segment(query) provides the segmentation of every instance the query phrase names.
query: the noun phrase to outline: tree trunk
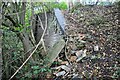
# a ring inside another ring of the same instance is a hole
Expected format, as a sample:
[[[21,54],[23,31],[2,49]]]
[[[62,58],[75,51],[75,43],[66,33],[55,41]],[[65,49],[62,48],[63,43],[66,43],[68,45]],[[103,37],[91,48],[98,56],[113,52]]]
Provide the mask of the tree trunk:
[[[2,62],[3,64],[2,55],[2,30],[0,30],[0,80],[2,79]],[[1,15],[2,11],[2,4],[0,2],[0,26],[1,28],[2,18],[2,13]]]
[[[20,3],[22,4],[21,7],[22,10],[20,11],[24,11],[19,15],[20,19],[18,22],[13,19],[14,18],[8,15],[9,16],[5,16],[5,18],[12,22],[13,26],[15,26],[13,27],[10,27],[12,31],[13,29],[14,33],[16,30],[14,30],[14,28],[15,27],[21,27],[19,24],[20,23],[23,27],[27,27],[25,25],[25,17],[26,7],[26,3],[24,2]],[[28,33],[24,31],[20,32],[19,31],[16,33],[18,37],[19,37],[23,44],[24,52],[26,52],[30,50],[31,49],[31,45],[32,45],[30,40],[29,39],[29,33]],[[13,5],[19,7],[19,5],[15,4]],[[27,57],[28,57],[30,52],[28,54],[27,52]],[[8,28],[10,25],[8,23]],[[24,54],[23,53],[23,55],[24,55]]]
[[[23,33],[20,33],[18,36],[21,40],[23,44],[24,52],[28,52],[31,48],[30,44],[31,46],[31,43],[27,34]],[[29,54],[28,53],[28,55],[29,55]]]
[[[120,26],[120,0],[118,3],[118,23]]]
[[[2,55],[2,30],[0,30],[0,80],[2,79],[2,64],[3,66],[2,62],[3,64]]]
[[[29,39],[29,37],[27,33],[23,31],[22,34],[21,32],[19,36],[18,36],[21,40],[23,44],[24,50],[26,52],[28,52],[31,48],[31,43]],[[25,17],[26,7],[26,3],[24,1],[22,4],[22,8],[21,9],[25,12],[21,13],[20,23],[24,26],[26,27],[25,24]],[[27,58],[28,57],[30,52],[27,54]]]

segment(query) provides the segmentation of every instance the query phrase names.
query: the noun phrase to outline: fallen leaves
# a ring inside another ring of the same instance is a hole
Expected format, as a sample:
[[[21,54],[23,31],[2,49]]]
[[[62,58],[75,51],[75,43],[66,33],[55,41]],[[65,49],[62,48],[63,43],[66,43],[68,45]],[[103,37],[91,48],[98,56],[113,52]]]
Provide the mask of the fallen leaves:
[[[68,61],[63,61],[62,60],[61,65],[65,65],[69,64]]]
[[[78,35],[80,39],[81,40],[85,38],[85,34],[78,34]]]
[[[115,73],[114,72],[113,68],[109,68],[109,69],[106,67],[110,66],[110,67],[114,65],[114,64],[118,65],[119,64],[115,62],[119,60],[120,59],[116,57],[119,57],[116,43],[117,42],[115,38],[116,32],[113,27],[112,25],[116,25],[117,26],[113,19],[114,19],[114,15],[113,17],[111,13],[110,15],[110,11],[113,11],[113,9],[109,7],[109,8],[99,6],[93,7],[90,8],[85,6],[85,7],[80,8],[80,14],[72,13],[73,14],[69,13],[65,14],[67,19],[68,19],[68,23],[66,31],[67,33],[68,39],[67,39],[68,41],[66,45],[68,60],[62,60],[62,61],[59,67],[59,71],[55,74],[58,74],[55,76],[64,76],[64,78],[66,74],[67,79],[75,78],[88,79],[103,79],[101,78],[105,75],[113,76],[111,75]],[[108,13],[109,12],[108,16],[104,14]],[[65,58],[65,57],[66,56],[62,57]],[[63,74],[65,75],[62,75]]]
[[[66,72],[64,71],[62,71],[55,74],[58,78],[58,76],[62,76],[65,75]]]
[[[87,52],[86,48],[84,51],[81,50],[78,52],[76,54],[78,58],[76,61],[77,62],[81,60],[82,58],[86,57],[86,50]]]
[[[81,73],[88,79],[90,79],[91,78],[93,74],[89,72],[86,70]]]
[[[99,51],[99,46],[97,45],[94,46],[94,51]]]
[[[77,58],[76,56],[71,56],[70,59],[71,62],[75,62]]]

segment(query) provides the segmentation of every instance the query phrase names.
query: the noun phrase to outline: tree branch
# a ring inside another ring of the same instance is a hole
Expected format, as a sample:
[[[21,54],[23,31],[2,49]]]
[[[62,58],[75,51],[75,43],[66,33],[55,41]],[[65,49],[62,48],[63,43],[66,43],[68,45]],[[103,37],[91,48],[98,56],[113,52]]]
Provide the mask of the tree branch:
[[[18,32],[20,31],[13,29],[15,28],[12,28],[8,25],[4,23],[2,23],[3,26],[8,27],[10,28],[8,29],[14,32]]]
[[[10,16],[6,15],[4,15],[6,16],[4,17],[8,19],[12,22],[13,26],[18,27],[20,27],[20,25],[13,20]]]
[[[35,46],[35,49],[31,53],[28,58],[24,62],[16,71],[10,78],[9,80],[12,80],[13,77],[19,72],[19,70],[21,70],[22,68],[32,56],[35,52],[39,46],[42,43],[42,41],[47,29],[47,26],[45,27],[43,34],[42,34],[40,41],[38,42],[38,44]],[[45,13],[46,14],[46,12]],[[47,17],[47,16],[46,17]],[[47,18],[46,18],[47,19]]]

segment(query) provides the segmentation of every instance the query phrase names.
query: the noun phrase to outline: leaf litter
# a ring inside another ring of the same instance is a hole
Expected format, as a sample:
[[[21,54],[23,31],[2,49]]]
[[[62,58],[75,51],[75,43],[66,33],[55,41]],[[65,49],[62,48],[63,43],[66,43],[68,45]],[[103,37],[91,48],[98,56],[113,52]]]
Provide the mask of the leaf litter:
[[[72,79],[76,78],[83,79],[94,79],[92,80],[101,79],[118,79],[120,78],[120,74],[116,74],[120,72],[120,59],[119,46],[119,42],[117,38],[120,35],[117,35],[118,27],[119,27],[117,17],[117,13],[113,13],[117,10],[115,6],[106,6],[108,7],[102,6],[95,6],[91,7],[89,6],[85,6],[83,7],[78,8],[72,13],[68,12],[64,12],[65,17],[67,22],[66,29],[66,31],[68,38],[66,46],[65,45],[66,52],[61,53],[60,54],[58,57],[60,59],[61,63],[58,65],[53,67],[57,73],[55,73],[56,79],[60,78],[61,79]],[[66,59],[66,58],[67,55],[68,59]],[[55,60],[59,62],[57,59]],[[66,53],[66,56],[64,54]]]

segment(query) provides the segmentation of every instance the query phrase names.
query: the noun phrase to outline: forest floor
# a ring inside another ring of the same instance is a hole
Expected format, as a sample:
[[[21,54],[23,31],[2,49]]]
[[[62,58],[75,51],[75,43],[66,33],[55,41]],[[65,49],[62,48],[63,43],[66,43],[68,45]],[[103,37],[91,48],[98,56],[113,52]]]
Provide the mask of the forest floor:
[[[84,6],[86,7],[81,7],[74,10],[75,11],[71,13],[69,12],[64,12],[67,23],[66,28],[66,32],[67,36],[66,40],[65,55],[61,54],[58,56],[60,57],[55,60],[61,63],[60,64],[55,66],[56,67],[52,67],[52,69],[55,69],[54,76],[55,74],[56,78],[55,80],[67,79],[76,79],[76,78],[84,80],[88,79],[95,80],[103,79],[107,80],[114,79],[120,79],[120,61],[119,44],[120,42],[118,41],[119,37],[118,33],[117,35],[119,24],[118,26],[117,13],[117,9],[114,7],[92,6],[94,7],[88,6]],[[65,58],[66,56],[66,60]]]

